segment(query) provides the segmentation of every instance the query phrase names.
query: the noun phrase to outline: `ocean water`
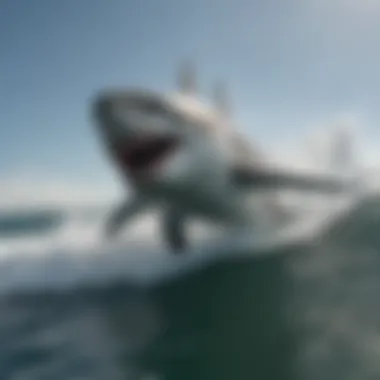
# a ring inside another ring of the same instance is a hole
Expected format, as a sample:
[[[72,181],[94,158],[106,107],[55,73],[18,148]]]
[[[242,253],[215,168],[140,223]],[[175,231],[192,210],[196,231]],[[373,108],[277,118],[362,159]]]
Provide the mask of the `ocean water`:
[[[175,257],[160,249],[159,243],[136,232],[133,239],[111,244],[100,241],[99,230],[104,213],[100,210],[68,212],[61,210],[39,214],[4,215],[0,222],[2,229],[0,244],[0,379],[8,380],[81,379],[198,379],[303,379],[366,380],[380,378],[380,196],[375,194],[357,203],[341,203],[334,211],[331,203],[320,203],[309,217],[281,235],[262,242],[250,233],[196,249],[187,255]]]

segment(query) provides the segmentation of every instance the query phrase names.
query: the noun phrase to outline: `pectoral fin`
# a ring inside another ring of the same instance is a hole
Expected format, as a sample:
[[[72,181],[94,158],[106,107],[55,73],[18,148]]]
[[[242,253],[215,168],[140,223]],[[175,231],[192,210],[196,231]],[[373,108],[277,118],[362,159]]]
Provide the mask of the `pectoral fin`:
[[[166,211],[163,218],[162,229],[163,237],[165,241],[171,250],[175,253],[182,253],[188,246],[187,240],[185,234],[185,221],[184,217],[181,213],[174,209],[171,209]]]
[[[113,238],[118,234],[122,227],[134,217],[138,214],[144,210],[145,203],[142,198],[137,197],[129,199],[124,202],[116,207],[111,213],[109,218],[106,223],[105,228],[105,234],[106,238]]]

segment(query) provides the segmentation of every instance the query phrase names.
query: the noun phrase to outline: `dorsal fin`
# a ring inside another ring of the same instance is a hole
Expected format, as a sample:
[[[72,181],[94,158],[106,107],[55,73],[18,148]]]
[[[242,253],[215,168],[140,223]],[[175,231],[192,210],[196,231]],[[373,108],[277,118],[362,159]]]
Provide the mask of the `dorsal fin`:
[[[189,59],[180,66],[178,77],[178,82],[177,84],[180,92],[187,95],[196,95],[198,91],[197,86],[197,77],[195,68],[193,63]]]
[[[226,116],[230,116],[231,110],[230,102],[229,102],[226,85],[222,82],[220,81],[215,84],[213,93],[213,97],[216,108],[223,114]]]

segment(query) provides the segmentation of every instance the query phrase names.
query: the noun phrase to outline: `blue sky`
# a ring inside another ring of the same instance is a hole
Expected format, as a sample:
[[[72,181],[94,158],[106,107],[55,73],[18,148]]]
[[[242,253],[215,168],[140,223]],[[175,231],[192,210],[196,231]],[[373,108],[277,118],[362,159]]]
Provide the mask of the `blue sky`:
[[[297,136],[311,125],[327,122],[341,113],[353,114],[365,123],[366,132],[374,138],[379,137],[380,68],[380,4],[370,0],[92,0],[1,0],[0,8],[0,176],[23,170],[57,174],[61,177],[99,182],[111,181],[110,168],[104,159],[89,118],[88,101],[93,92],[107,85],[135,85],[167,90],[173,89],[175,69],[182,59],[190,57],[196,62],[205,94],[214,79],[223,78],[229,83],[237,119],[250,136],[265,140]]]

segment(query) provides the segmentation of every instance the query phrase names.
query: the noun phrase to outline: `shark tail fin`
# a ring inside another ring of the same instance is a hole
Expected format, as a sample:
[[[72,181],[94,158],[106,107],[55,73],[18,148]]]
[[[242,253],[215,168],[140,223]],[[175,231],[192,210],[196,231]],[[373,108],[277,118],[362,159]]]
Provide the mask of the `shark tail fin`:
[[[333,134],[330,149],[330,156],[329,158],[331,171],[337,176],[349,179],[355,185],[352,187],[354,195],[359,196],[365,194],[368,186],[363,169],[360,165],[354,144],[355,142],[355,137],[352,128],[348,125],[339,125]]]
[[[191,60],[187,60],[182,63],[179,70],[177,81],[177,85],[179,90],[182,94],[195,96],[198,92],[197,77],[195,66]]]
[[[219,81],[214,85],[213,94],[213,98],[215,105],[219,112],[226,116],[230,116],[231,114],[231,107],[229,99],[228,92],[227,88],[224,82]]]
[[[357,164],[354,156],[353,141],[353,137],[351,129],[345,125],[340,125],[333,134],[330,147],[330,155],[329,159],[330,163],[330,169],[338,175],[348,176],[352,176],[356,174],[357,170]]]

